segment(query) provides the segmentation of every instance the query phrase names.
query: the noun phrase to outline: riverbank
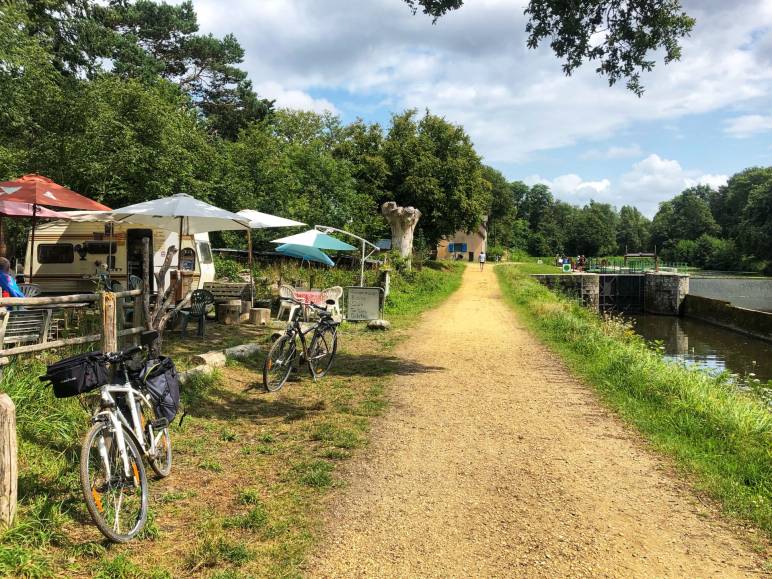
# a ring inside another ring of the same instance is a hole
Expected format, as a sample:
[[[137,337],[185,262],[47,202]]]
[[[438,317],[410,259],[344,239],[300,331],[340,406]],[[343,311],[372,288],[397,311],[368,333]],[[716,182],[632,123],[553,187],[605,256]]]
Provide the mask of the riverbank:
[[[548,345],[561,355],[575,372],[595,387],[606,403],[640,431],[656,449],[672,457],[683,472],[687,473],[698,491],[704,491],[719,501],[727,513],[758,526],[770,537],[772,530],[772,416],[758,399],[736,391],[726,379],[709,376],[703,372],[666,362],[661,355],[647,347],[645,341],[619,321],[603,319],[568,299],[558,296],[528,277],[528,268],[503,265],[496,268],[498,278],[507,299],[533,331]]]
[[[393,324],[392,332],[370,332],[361,324],[345,324],[341,331],[339,355],[329,376],[315,383],[304,373],[275,394],[264,393],[259,385],[262,357],[228,364],[212,376],[202,376],[182,390],[189,414],[182,426],[173,426],[174,465],[170,478],[151,481],[151,517],[142,538],[123,546],[106,544],[87,516],[78,481],[77,462],[82,435],[89,422],[86,414],[75,399],[58,400],[36,380],[42,369],[40,363],[13,365],[4,375],[0,389],[9,393],[19,409],[20,467],[20,509],[15,526],[0,535],[0,576],[52,577],[162,578],[196,576],[297,576],[300,563],[319,536],[324,503],[329,492],[340,484],[336,470],[369,441],[371,420],[387,406],[385,390],[392,376],[401,370],[392,351],[424,310],[434,307],[459,287],[463,267],[441,265],[394,277],[385,315]]]

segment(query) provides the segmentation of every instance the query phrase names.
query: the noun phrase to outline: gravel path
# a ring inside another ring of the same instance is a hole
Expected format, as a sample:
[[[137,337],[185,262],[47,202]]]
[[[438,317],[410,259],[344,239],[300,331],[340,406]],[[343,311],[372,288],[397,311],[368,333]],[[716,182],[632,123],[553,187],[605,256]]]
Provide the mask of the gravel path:
[[[427,315],[400,349],[400,356],[411,363],[414,373],[398,377],[391,388],[392,407],[373,432],[373,441],[361,460],[353,461],[345,475],[350,484],[332,500],[326,541],[309,563],[308,574],[315,577],[564,576],[664,577],[753,576],[761,563],[735,531],[670,472],[668,464],[645,449],[642,442],[599,404],[593,392],[572,378],[563,365],[528,333],[502,299],[492,268],[482,273],[469,266],[461,289],[440,307]]]

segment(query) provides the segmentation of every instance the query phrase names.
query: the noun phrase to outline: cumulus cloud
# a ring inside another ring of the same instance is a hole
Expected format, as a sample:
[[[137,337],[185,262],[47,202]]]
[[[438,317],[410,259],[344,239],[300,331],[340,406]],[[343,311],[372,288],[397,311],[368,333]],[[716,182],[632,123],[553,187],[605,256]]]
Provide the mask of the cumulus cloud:
[[[633,165],[630,171],[620,177],[619,191],[627,203],[635,205],[645,214],[651,217],[656,213],[659,203],[671,198],[685,189],[700,184],[705,184],[716,188],[727,183],[728,176],[720,175],[704,174],[696,170],[685,170],[678,161],[663,158],[656,154],[652,154]]]
[[[753,114],[735,117],[728,120],[725,124],[725,132],[730,135],[736,138],[746,138],[760,133],[772,131],[772,115],[763,115]]]
[[[551,180],[537,175],[533,175],[524,179],[524,182],[529,185],[540,183],[547,185],[555,196],[565,201],[577,204],[583,204],[587,202],[591,199],[600,200],[604,199],[608,194],[611,184],[610,179],[604,179],[597,181],[587,181],[582,179],[579,175],[573,174],[565,174],[557,177]]]
[[[284,108],[304,110],[308,110],[320,113],[327,111],[337,113],[338,111],[333,103],[326,99],[316,99],[304,91],[296,89],[287,89],[277,82],[269,81],[255,84],[255,88],[258,93],[262,95],[275,100],[277,108]]]
[[[428,108],[453,122],[463,124],[488,163],[516,163],[526,161],[539,152],[575,144],[585,140],[602,141],[636,122],[674,119],[747,103],[763,102],[772,92],[772,67],[767,66],[766,41],[748,47],[754,33],[772,25],[772,3],[767,0],[706,1],[690,0],[685,9],[698,20],[693,35],[684,41],[683,61],[666,66],[659,62],[654,72],[643,77],[648,92],[639,100],[622,86],[608,87],[589,64],[567,79],[561,72],[560,63],[547,46],[528,51],[525,44],[524,0],[477,0],[432,24],[430,18],[412,15],[402,0],[275,0],[267,3],[248,0],[195,0],[203,31],[219,34],[234,32],[246,49],[245,66],[263,95],[313,107],[325,106],[309,96],[327,90],[351,92],[354,103],[371,97],[397,111],[405,107]],[[362,113],[338,103],[342,113],[352,117]]]
[[[660,202],[670,199],[685,189],[700,184],[704,184],[717,188],[727,183],[728,176],[724,175],[707,174],[698,170],[684,169],[678,161],[663,158],[656,154],[652,154],[630,166],[630,170],[624,173],[617,182],[608,178],[597,180],[586,180],[575,174],[567,174],[550,179],[537,175],[530,176],[523,180],[529,185],[540,183],[547,185],[558,199],[577,205],[585,205],[591,200],[612,204],[618,208],[624,205],[634,205],[651,218],[656,212]]]

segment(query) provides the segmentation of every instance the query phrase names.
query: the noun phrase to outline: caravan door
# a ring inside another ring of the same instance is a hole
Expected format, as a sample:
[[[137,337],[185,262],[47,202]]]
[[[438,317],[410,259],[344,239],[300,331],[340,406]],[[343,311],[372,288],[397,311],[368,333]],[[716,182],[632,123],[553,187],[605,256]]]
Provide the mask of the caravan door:
[[[154,252],[153,243],[153,231],[150,229],[127,229],[127,274],[136,276],[142,279],[144,270],[143,249],[143,239],[148,237],[150,241],[149,254],[150,292],[154,292],[154,269],[153,256]]]

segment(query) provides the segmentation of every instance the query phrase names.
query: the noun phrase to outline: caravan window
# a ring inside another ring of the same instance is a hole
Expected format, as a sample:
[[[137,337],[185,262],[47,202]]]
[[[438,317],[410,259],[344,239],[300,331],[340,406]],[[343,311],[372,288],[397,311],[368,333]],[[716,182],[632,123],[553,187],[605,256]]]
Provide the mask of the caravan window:
[[[87,254],[101,255],[112,254],[116,253],[116,242],[100,241],[85,241],[84,246]]]
[[[55,244],[42,244],[37,247],[37,259],[40,264],[61,264],[72,263],[74,260],[74,249],[72,244],[59,243]]]
[[[201,264],[212,264],[212,256],[210,244],[207,242],[202,242],[200,241],[196,244],[198,245],[199,259]]]

